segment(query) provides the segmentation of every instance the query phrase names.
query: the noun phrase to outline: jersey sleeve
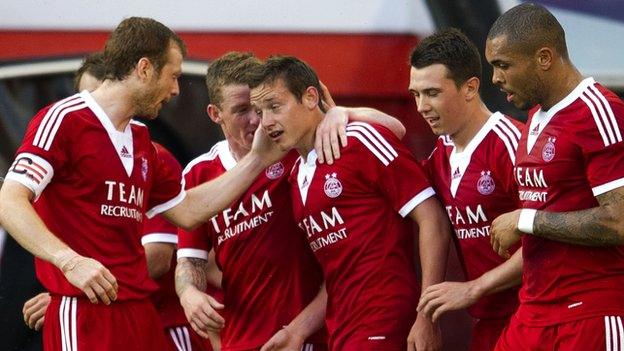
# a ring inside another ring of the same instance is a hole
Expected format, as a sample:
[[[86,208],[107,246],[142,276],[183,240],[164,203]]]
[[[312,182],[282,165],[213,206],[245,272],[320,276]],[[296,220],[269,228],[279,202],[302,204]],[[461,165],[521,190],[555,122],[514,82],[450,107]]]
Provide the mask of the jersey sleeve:
[[[212,248],[211,237],[211,233],[209,229],[210,221],[203,224],[193,230],[189,231],[181,229],[178,229],[178,246],[177,257],[198,258],[206,260],[208,259],[208,254]],[[198,168],[190,167],[187,166],[183,175],[183,183],[185,191],[201,184]]]
[[[584,155],[586,166],[586,174],[595,197],[624,185],[624,144],[623,140],[624,112],[624,103],[615,95],[603,88],[592,85],[581,98],[587,107],[586,113],[590,115],[590,120],[583,124],[582,131],[575,135]]]
[[[45,108],[36,114],[27,127],[23,141],[17,152],[14,160],[5,178],[18,182],[25,186],[35,194],[35,198],[39,197],[47,185],[51,182],[55,172],[65,166],[69,158],[68,154],[71,137],[69,136],[71,128],[68,123],[62,123],[69,113],[85,106],[77,96],[72,96]]]
[[[164,212],[182,202],[186,194],[182,186],[181,176],[182,172],[181,167],[179,163],[172,154],[161,146],[154,145],[155,156],[153,161],[155,165],[154,170],[154,179],[149,199],[148,210],[146,214],[149,219],[158,214]]]
[[[392,206],[401,216],[405,217],[422,202],[435,194],[423,168],[405,146],[386,128],[361,122],[352,122],[347,125],[347,136],[355,140],[357,152],[361,154],[359,167],[362,177],[370,184],[378,189],[382,194],[388,198]]]
[[[143,234],[141,240],[142,245],[145,245],[149,243],[164,243],[177,244],[178,240],[177,227],[169,222],[161,216],[155,216],[152,218],[145,220]]]

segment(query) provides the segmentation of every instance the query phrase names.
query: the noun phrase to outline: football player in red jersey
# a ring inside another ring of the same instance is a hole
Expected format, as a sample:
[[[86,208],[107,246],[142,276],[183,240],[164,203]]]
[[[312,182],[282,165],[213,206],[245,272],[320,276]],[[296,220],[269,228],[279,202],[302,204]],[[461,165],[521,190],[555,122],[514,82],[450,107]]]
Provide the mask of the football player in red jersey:
[[[179,174],[160,166],[146,126],[132,120],[135,115],[154,119],[163,105],[179,93],[178,81],[185,50],[183,42],[167,27],[152,19],[132,17],[121,22],[108,39],[104,51],[106,81],[92,93],[84,92],[71,96],[41,110],[32,120],[0,192],[0,220],[20,244],[36,256],[37,276],[52,295],[51,304],[47,311],[44,339],[45,348],[53,350],[87,348],[91,350],[123,348],[152,350],[165,342],[155,309],[148,298],[155,285],[149,278],[145,258],[139,240],[144,215],[152,216],[161,213],[177,225],[190,228],[205,221],[236,198],[258,173],[283,155],[260,132],[255,147],[232,171],[216,180],[186,192],[181,187]],[[218,191],[231,186],[231,191]]]
[[[300,156],[290,175],[292,203],[296,220],[323,270],[326,284],[326,294],[321,294],[276,337],[282,345],[271,344],[264,349],[279,349],[290,340],[303,339],[323,323],[325,300],[327,307],[325,318],[330,335],[329,342],[331,350],[405,350],[411,325],[420,330],[417,342],[422,342],[423,349],[440,349],[439,329],[424,317],[415,318],[419,287],[414,269],[413,241],[410,222],[403,217],[409,216],[420,226],[420,241],[436,241],[438,246],[430,244],[427,251],[420,251],[424,286],[442,282],[449,237],[447,220],[422,169],[410,153],[391,132],[382,126],[360,122],[350,122],[346,128],[347,144],[342,150],[340,159],[332,164],[320,164],[314,146],[315,130],[325,116],[320,104],[320,86],[315,72],[301,60],[287,56],[276,56],[268,59],[257,73],[251,92],[251,100],[268,135],[284,150],[296,149]]]
[[[525,3],[511,9],[499,17],[490,30],[486,44],[486,58],[493,67],[492,81],[507,94],[507,99],[519,108],[530,109],[529,119],[518,144],[514,174],[519,190],[521,209],[504,214],[494,220],[491,230],[492,247],[505,257],[510,247],[522,239],[523,261],[523,283],[520,292],[520,306],[499,340],[496,350],[616,350],[622,347],[624,339],[622,290],[624,286],[624,205],[624,146],[620,124],[624,125],[624,105],[619,97],[591,78],[584,78],[569,59],[564,31],[557,19],[543,6]]]
[[[434,150],[425,163],[435,190],[446,209],[455,233],[455,241],[467,282],[446,282],[431,286],[423,292],[418,309],[435,320],[445,311],[468,308],[473,320],[469,351],[491,351],[518,304],[517,294],[521,276],[522,259],[520,250],[509,261],[500,257],[492,250],[489,237],[491,221],[499,215],[518,208],[517,189],[513,175],[516,148],[522,124],[497,112],[491,113],[481,99],[479,93],[481,78],[481,59],[477,49],[464,34],[455,29],[447,29],[423,39],[411,54],[410,92],[414,97],[419,112],[439,137]]]
[[[291,152],[260,174],[246,192],[227,209],[214,217],[207,223],[191,232],[181,231],[178,251],[179,263],[176,282],[178,293],[191,324],[201,333],[220,332],[223,350],[258,350],[269,338],[297,315],[317,294],[322,282],[322,274],[303,237],[297,235],[298,229],[292,215],[288,176],[297,157],[296,153]],[[221,127],[225,137],[208,152],[191,161],[184,171],[185,187],[189,189],[229,170],[249,152],[254,132],[259,124],[259,118],[250,104],[249,73],[262,64],[250,53],[231,52],[212,62],[207,73],[206,82],[210,100],[207,110],[209,117]],[[396,120],[370,110],[334,108],[325,128],[319,128],[319,139],[324,138],[321,129],[328,130],[327,141],[340,135],[343,116],[354,119],[380,118],[401,136],[404,132],[403,126]],[[202,292],[208,267],[207,255],[211,248],[215,249],[217,262],[223,273],[225,300],[222,304]],[[321,333],[301,341],[305,350],[326,350],[325,334]],[[331,120],[338,116],[338,123]]]

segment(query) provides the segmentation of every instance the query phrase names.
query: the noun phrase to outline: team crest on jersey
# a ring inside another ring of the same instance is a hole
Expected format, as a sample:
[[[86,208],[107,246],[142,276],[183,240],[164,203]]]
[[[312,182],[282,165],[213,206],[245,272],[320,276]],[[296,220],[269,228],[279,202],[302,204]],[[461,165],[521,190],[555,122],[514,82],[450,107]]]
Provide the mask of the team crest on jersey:
[[[324,191],[327,196],[331,198],[336,198],[342,193],[343,187],[341,183],[337,178],[337,173],[333,173],[324,175],[326,180],[324,186]]]
[[[549,162],[553,160],[555,156],[556,152],[555,145],[556,138],[554,137],[549,137],[547,143],[543,146],[542,151],[542,157],[545,162]]]
[[[143,157],[141,157],[141,174],[144,181],[146,181],[148,172],[148,164],[147,160]]]
[[[495,183],[493,179],[490,174],[491,174],[491,171],[487,170],[489,171],[483,171],[481,172],[481,176],[478,181],[477,184],[477,189],[480,194],[484,195],[488,195],[494,192],[495,188]]]
[[[278,162],[268,167],[265,172],[266,176],[270,179],[276,179],[280,177],[284,174],[284,167],[282,163]]]

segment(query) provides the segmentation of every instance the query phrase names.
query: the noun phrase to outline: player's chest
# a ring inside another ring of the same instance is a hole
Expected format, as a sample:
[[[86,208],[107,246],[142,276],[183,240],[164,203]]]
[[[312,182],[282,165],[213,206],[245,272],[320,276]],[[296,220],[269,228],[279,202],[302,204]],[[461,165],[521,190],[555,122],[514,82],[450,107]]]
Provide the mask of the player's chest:
[[[582,151],[574,141],[573,137],[563,124],[552,121],[541,130],[531,129],[521,137],[518,147],[517,160],[514,170],[514,179],[520,188],[548,188],[558,184],[584,179],[584,160]]]

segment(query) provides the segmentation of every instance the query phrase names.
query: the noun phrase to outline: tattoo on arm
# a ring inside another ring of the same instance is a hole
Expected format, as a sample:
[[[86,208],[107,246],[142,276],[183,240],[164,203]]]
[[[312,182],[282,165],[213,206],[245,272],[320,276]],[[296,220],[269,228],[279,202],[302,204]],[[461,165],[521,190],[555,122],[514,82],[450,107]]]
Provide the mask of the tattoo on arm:
[[[208,263],[206,260],[198,258],[182,258],[178,261],[175,273],[175,283],[176,293],[180,296],[189,286],[193,286],[202,292],[206,290],[207,284]]]
[[[573,244],[589,246],[611,246],[624,244],[624,217],[620,217],[624,209],[624,189],[618,188],[597,196],[599,206],[594,208],[584,210],[568,212],[551,212],[537,211],[534,223],[534,235],[557,241]]]

